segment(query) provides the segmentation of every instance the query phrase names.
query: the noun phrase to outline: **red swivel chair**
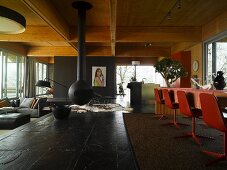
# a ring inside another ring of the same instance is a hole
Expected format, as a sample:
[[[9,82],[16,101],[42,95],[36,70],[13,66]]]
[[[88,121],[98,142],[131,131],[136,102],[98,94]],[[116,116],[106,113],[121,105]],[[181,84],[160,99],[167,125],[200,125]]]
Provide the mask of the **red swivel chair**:
[[[227,158],[227,119],[225,118],[224,117],[220,108],[217,101],[216,97],[212,94],[205,93],[201,93],[200,95],[200,99],[203,117],[204,121],[207,125],[224,133],[224,153],[222,154],[217,153],[204,150],[203,152],[209,155],[213,155],[214,156],[218,158],[206,164],[207,166],[215,163],[222,160],[226,160]]]
[[[175,103],[174,98],[174,92],[172,91],[167,90],[169,89],[163,89],[162,92],[164,97],[165,103],[165,105],[169,108],[174,110],[173,117],[173,121],[172,121],[165,125],[174,125],[178,128],[180,128],[180,125],[187,125],[182,123],[177,122],[176,117],[176,110],[179,109],[179,104],[177,103]]]
[[[186,134],[181,136],[177,136],[176,138],[191,137],[194,139],[197,144],[201,145],[201,143],[198,137],[203,138],[207,138],[211,139],[213,138],[197,135],[195,131],[195,121],[198,117],[202,116],[202,110],[197,108],[192,107],[189,105],[192,105],[193,95],[191,93],[187,93],[187,95],[185,91],[177,91],[177,95],[179,104],[179,108],[180,112],[188,117],[191,117],[192,119],[191,124],[192,128],[191,132],[186,133]]]
[[[161,109],[159,110],[161,110],[161,114],[159,120],[163,119],[165,117],[164,113],[164,109],[163,105],[165,105],[165,102],[163,98],[162,97],[162,90],[160,90],[156,88],[154,88],[154,92],[155,96],[156,104],[160,104],[161,105]]]

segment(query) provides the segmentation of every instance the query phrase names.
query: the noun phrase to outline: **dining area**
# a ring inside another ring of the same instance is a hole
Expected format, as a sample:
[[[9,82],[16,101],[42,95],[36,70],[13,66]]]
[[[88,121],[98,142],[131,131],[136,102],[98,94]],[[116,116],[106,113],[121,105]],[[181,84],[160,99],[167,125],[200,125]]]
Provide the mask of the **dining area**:
[[[154,90],[156,103],[155,108],[155,114],[159,121],[163,121],[169,118],[170,120],[169,122],[161,123],[161,126],[167,127],[171,126],[177,130],[184,129],[184,127],[188,126],[191,128],[187,128],[188,132],[184,132],[180,135],[174,136],[174,139],[179,140],[177,139],[188,140],[189,137],[198,147],[204,155],[208,155],[213,158],[208,161],[204,162],[204,166],[212,166],[221,162],[226,162],[227,156],[227,112],[226,108],[227,104],[227,91],[223,90],[211,90],[188,88],[155,88]],[[206,129],[206,131],[213,130],[220,136],[221,132],[221,143],[218,143],[222,146],[213,146],[216,147],[222,147],[222,151],[216,152],[211,151],[213,150],[206,149],[206,146],[204,147],[207,143],[211,143],[216,144],[215,137],[203,132],[201,129]],[[184,118],[188,118],[192,120],[185,123]],[[203,124],[203,128],[196,123],[199,122]]]

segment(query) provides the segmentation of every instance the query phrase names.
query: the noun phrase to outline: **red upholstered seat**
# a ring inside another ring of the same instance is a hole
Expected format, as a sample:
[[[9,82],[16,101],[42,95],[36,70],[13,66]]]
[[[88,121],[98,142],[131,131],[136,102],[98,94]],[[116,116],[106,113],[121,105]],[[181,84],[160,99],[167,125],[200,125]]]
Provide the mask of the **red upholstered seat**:
[[[198,137],[205,138],[211,138],[209,137],[202,136],[200,135],[196,135],[195,128],[195,121],[198,117],[202,116],[202,110],[197,108],[193,108],[191,105],[193,104],[189,102],[193,100],[193,94],[191,93],[187,93],[184,91],[177,91],[177,95],[179,104],[179,108],[180,112],[188,117],[191,117],[192,119],[191,124],[192,128],[191,132],[185,133],[187,134],[180,136],[175,137],[177,138],[188,137],[192,137],[195,141],[197,143],[200,145],[202,144],[198,138]]]
[[[223,141],[224,153],[222,154],[203,150],[204,153],[217,157],[218,158],[208,163],[205,165],[210,165],[222,160],[226,160],[227,156],[226,153],[227,155],[227,120],[223,115],[221,109],[218,104],[217,99],[213,94],[203,93],[201,93],[200,96],[201,105],[204,122],[209,126],[222,132],[223,132],[224,136],[224,143]]]

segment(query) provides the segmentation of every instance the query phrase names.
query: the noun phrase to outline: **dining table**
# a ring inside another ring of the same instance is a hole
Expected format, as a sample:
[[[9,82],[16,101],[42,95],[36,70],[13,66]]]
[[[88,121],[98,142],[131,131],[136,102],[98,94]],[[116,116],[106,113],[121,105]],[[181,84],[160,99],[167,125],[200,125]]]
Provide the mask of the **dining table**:
[[[200,96],[201,93],[207,93],[214,94],[214,96],[216,96],[218,100],[218,103],[222,110],[226,110],[227,113],[227,109],[224,108],[227,108],[227,90],[219,90],[211,89],[213,90],[204,89],[186,88],[168,88],[162,87],[158,89],[168,89],[168,90],[173,92],[174,98],[175,103],[178,103],[177,91],[185,91],[186,93],[190,93],[192,98],[191,97],[190,104],[191,106],[196,108],[201,109]],[[156,114],[160,114],[160,106],[157,105],[156,108]],[[167,114],[168,114],[169,110],[167,109],[165,109]]]
[[[178,103],[177,91],[185,91],[187,93],[191,93],[193,97],[192,106],[193,104],[195,108],[201,108],[200,98],[200,94],[202,93],[206,93],[213,94],[217,97],[219,104],[220,105],[224,106],[225,104],[227,107],[227,90],[217,90],[211,89],[213,90],[203,89],[187,88],[169,88],[167,89],[174,92],[174,98],[176,103]]]

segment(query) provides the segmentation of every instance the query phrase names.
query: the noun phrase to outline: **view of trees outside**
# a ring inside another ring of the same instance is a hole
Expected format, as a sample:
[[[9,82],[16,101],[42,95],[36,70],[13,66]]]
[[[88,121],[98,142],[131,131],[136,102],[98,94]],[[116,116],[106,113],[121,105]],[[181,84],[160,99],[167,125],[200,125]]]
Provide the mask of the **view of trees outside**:
[[[37,62],[36,65],[36,81],[40,80],[44,80],[47,76],[47,64]],[[36,95],[39,95],[46,94],[47,90],[46,88],[38,87],[36,87]]]
[[[7,60],[7,75],[6,73],[7,77],[6,76],[7,81],[4,83],[6,83],[7,91],[7,97],[16,97],[17,81],[17,65],[16,58],[18,58],[14,55],[8,55]]]
[[[205,83],[212,83],[214,78],[216,75],[217,71],[223,71],[226,82],[227,82],[227,43],[225,42],[216,42],[216,52],[215,50],[216,56],[216,72],[213,73],[212,71],[212,67],[215,67],[212,64],[212,48],[213,44],[212,43],[208,44],[208,58],[207,73],[208,71],[207,76],[205,80]]]
[[[7,98],[16,97],[22,96],[23,92],[23,88],[24,70],[24,57],[20,57],[14,54],[8,52],[2,51],[0,51],[0,61],[1,59],[0,66],[1,75],[0,78],[1,83],[0,86],[1,98],[4,97],[9,97]]]
[[[136,66],[136,80],[139,82],[143,81],[145,83],[153,83],[160,84],[160,86],[164,86],[165,85],[164,80],[160,74],[155,72],[155,68],[152,66]],[[119,85],[122,83],[125,95],[128,91],[127,86],[131,81],[134,76],[135,66],[117,66],[116,70],[117,76],[116,75],[117,91],[118,95],[119,93]]]

